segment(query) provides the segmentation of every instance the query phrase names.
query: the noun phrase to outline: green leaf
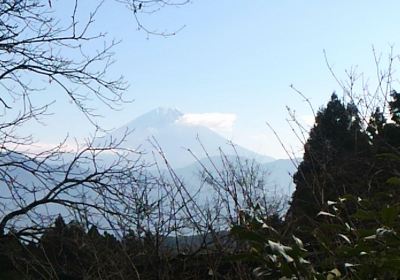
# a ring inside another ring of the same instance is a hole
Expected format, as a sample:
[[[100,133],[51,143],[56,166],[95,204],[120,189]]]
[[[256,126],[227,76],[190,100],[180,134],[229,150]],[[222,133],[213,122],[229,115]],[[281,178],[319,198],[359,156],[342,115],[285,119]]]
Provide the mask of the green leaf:
[[[398,177],[392,177],[390,178],[385,182],[389,185],[394,186],[400,186],[400,178]]]
[[[257,232],[250,231],[242,227],[238,226],[235,226],[231,228],[231,233],[236,236],[241,240],[245,241],[262,242],[266,241],[262,235],[255,233]]]
[[[386,207],[382,209],[380,215],[381,213],[382,222],[387,226],[392,226],[396,219],[399,213],[399,208],[397,207]]]
[[[336,268],[328,272],[328,274],[326,278],[328,280],[340,279],[341,275],[340,271]]]
[[[400,157],[399,156],[392,153],[382,153],[377,156],[379,159],[390,160],[396,161],[400,161]]]
[[[358,209],[355,214],[351,215],[354,216],[352,217],[358,219],[362,221],[364,221],[375,220],[376,216],[376,213],[373,211],[369,211],[361,209]]]

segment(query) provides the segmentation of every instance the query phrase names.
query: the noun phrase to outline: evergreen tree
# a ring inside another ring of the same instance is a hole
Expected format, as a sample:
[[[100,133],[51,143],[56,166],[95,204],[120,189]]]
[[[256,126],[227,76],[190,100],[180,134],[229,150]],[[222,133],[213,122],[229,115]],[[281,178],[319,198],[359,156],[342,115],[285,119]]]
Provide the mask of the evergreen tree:
[[[390,118],[393,122],[387,122],[382,113],[378,108],[375,113],[371,118],[368,128],[369,133],[370,132],[374,155],[373,158],[374,172],[374,176],[369,179],[370,183],[369,184],[374,196],[389,192],[393,194],[396,193],[391,200],[397,201],[400,196],[400,192],[397,191],[398,187],[394,187],[387,183],[390,178],[399,177],[400,171],[399,165],[400,153],[400,94],[395,91],[393,91],[391,95],[392,99],[389,103]],[[387,202],[387,197],[384,201],[376,201],[377,207],[381,204]]]
[[[292,201],[288,214],[288,218],[292,220],[309,221],[313,221],[321,210],[328,200],[334,200],[339,196],[348,192],[355,193],[360,192],[362,187],[356,183],[357,179],[357,174],[361,174],[368,171],[364,158],[369,156],[369,145],[368,136],[362,131],[361,122],[359,117],[357,108],[354,104],[350,103],[346,105],[338,99],[337,94],[332,94],[331,98],[326,107],[319,110],[316,117],[314,127],[310,130],[309,138],[305,144],[303,162],[299,165],[298,170],[293,178],[296,185],[296,189],[292,197]]]
[[[393,90],[391,94],[391,96],[393,99],[389,104],[392,119],[396,124],[400,125],[400,93],[396,92],[398,91]]]
[[[385,126],[383,138],[386,145],[387,150],[396,154],[400,156],[400,93],[397,93],[397,91],[393,91],[391,95],[392,99],[389,103],[389,107],[391,115],[391,119],[394,123],[387,123]]]

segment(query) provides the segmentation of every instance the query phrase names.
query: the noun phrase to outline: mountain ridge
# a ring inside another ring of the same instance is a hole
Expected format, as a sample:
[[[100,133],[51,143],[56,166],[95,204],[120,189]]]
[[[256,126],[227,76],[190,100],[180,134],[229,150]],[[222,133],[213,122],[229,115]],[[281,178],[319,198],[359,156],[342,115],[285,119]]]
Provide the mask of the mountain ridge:
[[[228,155],[232,155],[236,153],[240,156],[248,158],[255,159],[261,163],[270,162],[276,159],[271,157],[262,155],[239,145],[232,143],[227,139],[205,126],[184,124],[179,121],[185,114],[175,108],[159,107],[136,118],[110,133],[109,136],[119,139],[125,137],[124,147],[134,148],[140,147],[145,154],[143,156],[146,161],[152,161],[154,156],[154,152],[159,153],[159,147],[173,167],[180,168],[190,164],[196,161],[196,157],[199,159],[209,156],[220,156],[221,150]],[[127,131],[132,131],[132,133],[125,135]],[[235,149],[231,148],[233,144]]]

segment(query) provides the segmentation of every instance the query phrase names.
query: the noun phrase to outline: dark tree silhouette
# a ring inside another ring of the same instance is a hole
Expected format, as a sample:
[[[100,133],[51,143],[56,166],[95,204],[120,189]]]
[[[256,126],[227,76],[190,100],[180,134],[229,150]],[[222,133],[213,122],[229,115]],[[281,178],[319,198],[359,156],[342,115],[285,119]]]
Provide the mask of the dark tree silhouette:
[[[389,102],[389,106],[391,115],[391,119],[397,124],[400,125],[400,93],[394,90],[391,94],[392,99],[393,100]]]
[[[329,199],[334,201],[338,197],[348,192],[356,192],[361,191],[353,189],[358,185],[354,181],[357,175],[368,172],[368,168],[363,163],[363,157],[367,157],[369,152],[368,136],[361,130],[361,124],[356,106],[351,103],[346,105],[341,102],[336,94],[333,94],[326,107],[320,110],[317,114],[314,127],[310,131],[309,137],[305,145],[305,150],[303,160],[294,176],[294,181],[296,185],[296,189],[293,194],[290,208],[288,212],[288,217],[295,217],[302,220],[304,218],[313,220]]]

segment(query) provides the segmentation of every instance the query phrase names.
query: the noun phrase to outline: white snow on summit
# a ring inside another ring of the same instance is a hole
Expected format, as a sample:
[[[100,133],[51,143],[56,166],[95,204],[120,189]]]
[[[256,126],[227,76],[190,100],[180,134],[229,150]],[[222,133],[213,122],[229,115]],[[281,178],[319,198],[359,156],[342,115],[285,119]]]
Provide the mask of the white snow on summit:
[[[134,149],[138,147],[147,154],[143,157],[148,161],[152,161],[154,157],[152,153],[155,149],[150,140],[154,139],[157,141],[167,158],[173,166],[179,168],[193,163],[195,159],[188,151],[189,148],[199,159],[203,158],[207,155],[203,149],[203,146],[210,156],[216,156],[220,154],[219,147],[227,154],[233,154],[234,152],[228,140],[204,125],[204,119],[198,116],[203,114],[197,114],[196,118],[197,122],[192,121],[188,123],[188,120],[183,113],[176,109],[164,108],[158,108],[140,116],[127,124],[111,133],[112,138],[120,138],[128,131],[133,131],[126,138],[124,146]],[[257,160],[264,162],[272,161],[274,158],[263,156],[240,146],[236,146],[236,150],[240,156]],[[205,115],[205,121],[209,123],[216,119],[223,120],[226,115]],[[228,123],[234,121],[232,116],[228,116]]]

